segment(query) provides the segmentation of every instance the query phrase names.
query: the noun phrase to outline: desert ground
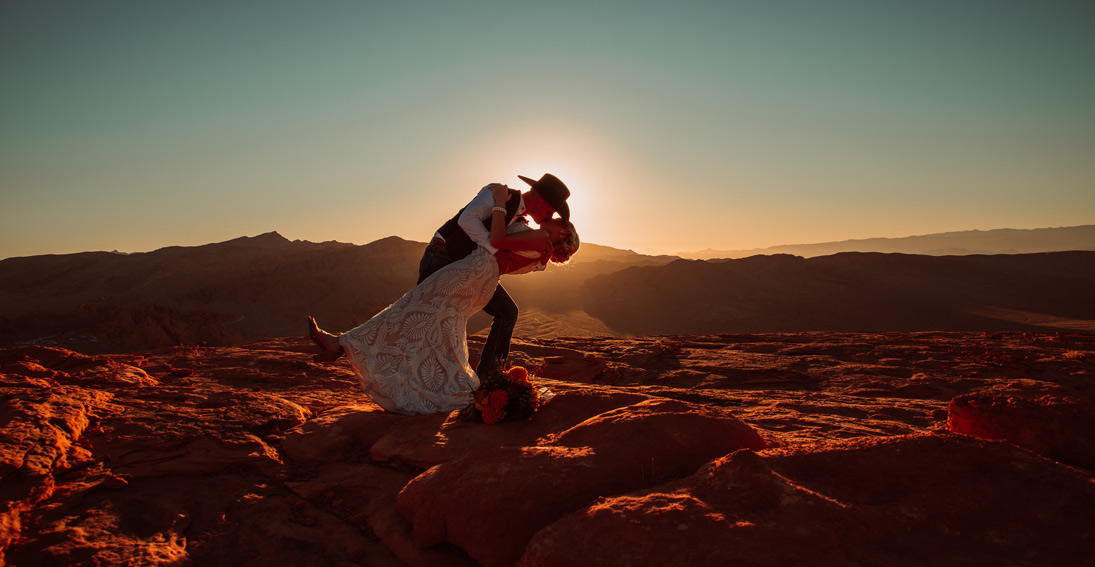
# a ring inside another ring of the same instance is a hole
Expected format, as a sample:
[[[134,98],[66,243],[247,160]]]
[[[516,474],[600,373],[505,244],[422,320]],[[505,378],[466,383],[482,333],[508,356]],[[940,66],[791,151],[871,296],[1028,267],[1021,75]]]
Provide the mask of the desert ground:
[[[511,358],[557,395],[529,421],[487,425],[462,421],[456,413],[404,417],[382,411],[363,395],[347,362],[313,363],[307,341],[289,337],[221,347],[174,347],[126,354],[87,355],[57,347],[25,345],[0,350],[0,472],[4,503],[0,515],[0,563],[15,566],[191,565],[196,566],[486,565],[1085,565],[1095,551],[1091,511],[1095,505],[1095,380],[1095,335],[1079,332],[806,332],[517,340]],[[477,352],[482,337],[471,337],[471,353]]]

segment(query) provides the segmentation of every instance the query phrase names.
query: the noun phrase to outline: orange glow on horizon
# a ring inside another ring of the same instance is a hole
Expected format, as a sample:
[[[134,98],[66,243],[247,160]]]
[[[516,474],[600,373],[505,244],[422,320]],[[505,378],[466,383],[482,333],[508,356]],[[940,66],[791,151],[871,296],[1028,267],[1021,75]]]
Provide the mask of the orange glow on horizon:
[[[617,180],[629,169],[628,160],[621,156],[625,151],[609,137],[587,124],[560,122],[545,124],[530,121],[506,126],[493,131],[485,131],[461,150],[457,160],[462,178],[475,178],[477,183],[500,181],[515,189],[526,190],[529,186],[519,179],[519,174],[536,180],[546,173],[551,173],[563,181],[571,191],[568,201],[573,221],[583,241],[600,242],[610,229],[610,204],[623,199],[622,186]]]

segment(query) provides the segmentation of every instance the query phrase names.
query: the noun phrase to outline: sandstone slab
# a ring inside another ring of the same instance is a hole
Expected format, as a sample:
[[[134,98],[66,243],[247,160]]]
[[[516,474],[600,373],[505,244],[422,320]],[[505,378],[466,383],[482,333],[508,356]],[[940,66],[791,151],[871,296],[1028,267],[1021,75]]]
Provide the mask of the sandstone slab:
[[[1034,399],[988,392],[975,392],[956,397],[948,406],[948,429],[954,432],[992,440],[1005,440],[1045,456],[1073,465],[1095,470],[1095,416],[1092,402],[1079,399],[1044,396]]]
[[[678,401],[652,399],[602,413],[548,439],[550,444],[546,446],[484,449],[434,467],[412,480],[399,495],[399,508],[414,524],[415,543],[423,547],[447,541],[463,549],[475,560],[488,567],[511,565],[519,558],[532,535],[567,512],[587,505],[597,498],[624,493],[690,474],[709,460],[741,448],[763,449],[767,445],[756,432],[729,414]]]
[[[1004,562],[1028,565],[1071,565],[1085,562],[1094,548],[1095,534],[1089,527],[1073,523],[1095,504],[1095,484],[1091,477],[1006,444],[985,442],[955,435],[932,434],[831,443],[812,448],[777,449],[759,453],[743,450],[717,460],[690,477],[650,490],[603,499],[545,528],[532,539],[518,565],[525,567],[554,565],[601,566],[645,564],[707,566],[742,564],[772,567],[795,564],[828,565],[965,565]]]
[[[584,514],[574,549],[592,557],[597,545],[634,563],[871,564],[1082,564],[1077,548],[1090,542],[1090,468],[1083,466],[1094,392],[1095,335],[1080,333],[797,333],[516,340],[512,358],[551,375],[538,378],[559,395],[530,422],[487,426],[462,422],[449,415],[408,417],[382,413],[364,397],[348,364],[311,364],[311,344],[303,338],[273,339],[235,347],[177,347],[133,354],[91,355],[36,345],[0,350],[0,494],[6,507],[0,518],[0,550],[7,565],[111,566],[121,561],[214,567],[271,563],[292,566],[504,564],[557,556],[556,546],[536,543]],[[743,423],[776,449],[737,450],[725,443]],[[963,416],[1007,443],[930,432],[957,425]]]

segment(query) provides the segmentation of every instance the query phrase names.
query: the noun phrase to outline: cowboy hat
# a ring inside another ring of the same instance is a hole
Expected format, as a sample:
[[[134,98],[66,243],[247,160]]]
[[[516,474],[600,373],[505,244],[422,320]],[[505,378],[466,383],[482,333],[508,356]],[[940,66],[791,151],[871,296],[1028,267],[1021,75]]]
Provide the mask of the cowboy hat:
[[[563,220],[569,221],[570,212],[569,207],[566,201],[570,194],[569,190],[564,183],[552,174],[545,174],[538,180],[534,180],[528,177],[522,176],[517,176],[522,180],[529,184],[533,190],[535,190],[555,211],[559,213]]]

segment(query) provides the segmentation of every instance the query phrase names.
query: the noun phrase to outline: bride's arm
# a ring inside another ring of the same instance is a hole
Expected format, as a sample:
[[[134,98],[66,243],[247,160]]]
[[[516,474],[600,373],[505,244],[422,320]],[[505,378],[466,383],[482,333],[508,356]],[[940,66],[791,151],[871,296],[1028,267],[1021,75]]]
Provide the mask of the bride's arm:
[[[516,251],[530,250],[549,255],[552,247],[548,233],[542,230],[527,230],[519,232],[507,234],[503,234],[501,238],[496,239],[492,237],[491,244],[494,248]]]

